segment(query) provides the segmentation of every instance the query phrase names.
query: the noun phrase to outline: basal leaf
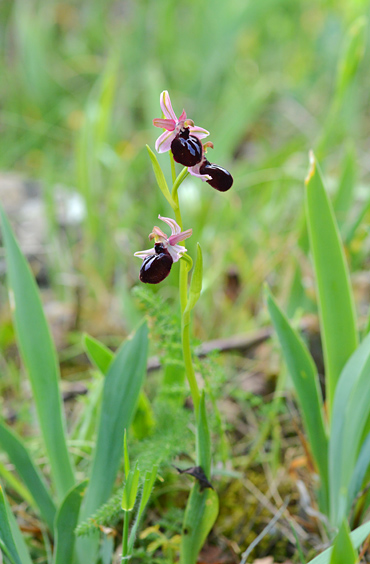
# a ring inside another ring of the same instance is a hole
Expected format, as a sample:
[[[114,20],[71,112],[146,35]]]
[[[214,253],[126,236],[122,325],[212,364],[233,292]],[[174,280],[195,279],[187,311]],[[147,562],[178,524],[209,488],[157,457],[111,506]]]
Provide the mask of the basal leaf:
[[[345,364],[357,347],[358,341],[353,294],[351,289],[348,270],[340,237],[331,204],[326,193],[319,168],[313,153],[310,154],[311,166],[306,182],[306,213],[311,251],[313,260],[316,282],[320,322],[324,356],[326,384],[328,398],[329,414],[331,413],[335,389],[341,372]]]
[[[0,206],[0,212],[2,223],[2,228],[7,260],[7,268],[13,314],[18,343],[23,360],[29,375],[41,429],[51,467],[51,471],[59,497],[63,498],[65,494],[74,483],[73,471],[66,443],[64,415],[62,411],[61,398],[59,390],[59,367],[54,346],[43,310],[41,301],[37,287],[29,266],[20,249],[4,212]]]

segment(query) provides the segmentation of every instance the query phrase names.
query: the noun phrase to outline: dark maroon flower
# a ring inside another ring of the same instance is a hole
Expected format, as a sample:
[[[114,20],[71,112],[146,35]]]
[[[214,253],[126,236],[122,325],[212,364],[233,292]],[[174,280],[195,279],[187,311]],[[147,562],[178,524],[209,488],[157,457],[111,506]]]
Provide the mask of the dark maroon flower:
[[[171,142],[171,150],[175,161],[184,166],[191,167],[202,161],[202,143],[198,138],[190,134],[188,127],[184,127]]]
[[[159,227],[155,226],[149,236],[149,240],[155,240],[154,248],[134,253],[134,255],[142,259],[143,261],[140,271],[139,277],[142,282],[147,283],[156,284],[162,281],[169,275],[173,262],[177,262],[186,252],[186,248],[178,244],[188,238],[192,235],[192,228],[182,232],[179,225],[171,218],[157,216],[171,228],[171,235],[168,237]]]

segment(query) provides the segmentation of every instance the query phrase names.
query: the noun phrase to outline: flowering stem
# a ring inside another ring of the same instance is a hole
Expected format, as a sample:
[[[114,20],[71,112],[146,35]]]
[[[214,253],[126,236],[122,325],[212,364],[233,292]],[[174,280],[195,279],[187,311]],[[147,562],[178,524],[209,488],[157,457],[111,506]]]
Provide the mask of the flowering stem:
[[[181,321],[182,327],[182,340],[183,358],[185,367],[185,371],[189,385],[194,405],[196,418],[198,419],[200,396],[199,389],[194,370],[191,351],[190,338],[190,328],[189,319],[184,320],[184,312],[186,308],[188,299],[188,263],[184,260],[180,260],[179,292],[180,296]],[[187,169],[184,169],[176,179],[175,164],[171,151],[170,153],[172,178],[173,184],[172,197],[176,205],[174,211],[176,220],[182,231],[183,227],[181,213],[178,196],[178,188],[187,175]]]
[[[122,558],[121,562],[125,562],[127,561],[128,551],[128,542],[129,522],[129,513],[128,511],[124,511],[124,526],[123,530],[122,547]]]

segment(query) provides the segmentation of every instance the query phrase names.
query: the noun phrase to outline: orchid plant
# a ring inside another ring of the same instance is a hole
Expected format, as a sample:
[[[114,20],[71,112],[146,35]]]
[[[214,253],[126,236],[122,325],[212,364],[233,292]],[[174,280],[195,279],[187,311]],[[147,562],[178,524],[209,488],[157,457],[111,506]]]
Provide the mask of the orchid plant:
[[[134,254],[142,260],[139,278],[144,283],[156,284],[161,282],[169,275],[174,262],[180,262],[179,289],[182,324],[181,331],[184,366],[194,406],[196,425],[197,458],[196,466],[186,471],[196,478],[188,502],[183,523],[180,556],[180,564],[195,564],[199,552],[218,515],[218,497],[211,483],[211,448],[204,393],[199,387],[193,365],[190,334],[190,314],[200,296],[202,285],[202,257],[201,248],[198,243],[196,261],[189,288],[188,281],[188,274],[194,264],[183,243],[193,233],[191,228],[184,231],[178,194],[179,187],[189,173],[223,192],[231,188],[233,181],[232,175],[223,167],[209,162],[205,156],[208,148],[214,145],[210,142],[202,144],[201,140],[209,135],[208,131],[195,125],[183,109],[179,118],[175,115],[168,91],[163,91],[160,96],[160,104],[164,118],[153,119],[153,124],[166,130],[156,140],[155,147],[158,153],[170,152],[173,189],[170,192],[163,172],[154,153],[147,147],[159,187],[173,210],[176,219],[157,216],[171,228],[171,235],[167,236],[159,227],[155,226],[149,236],[149,240],[154,241],[154,247]],[[175,162],[182,164],[185,168],[176,177]]]

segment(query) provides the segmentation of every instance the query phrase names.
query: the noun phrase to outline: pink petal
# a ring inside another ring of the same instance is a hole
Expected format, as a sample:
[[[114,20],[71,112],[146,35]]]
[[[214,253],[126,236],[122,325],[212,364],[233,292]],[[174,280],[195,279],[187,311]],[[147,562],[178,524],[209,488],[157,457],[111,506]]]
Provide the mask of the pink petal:
[[[173,246],[182,241],[183,241],[188,238],[192,235],[192,230],[191,228],[187,230],[178,234],[171,235],[168,240],[168,241],[172,247]]]
[[[171,229],[171,235],[179,234],[181,232],[181,228],[180,227],[176,222],[176,221],[170,218],[164,217],[163,217],[159,215],[158,218],[162,221],[166,223]]]
[[[178,119],[178,122],[181,122],[186,120],[187,118],[187,116],[185,110],[183,110],[182,113]]]
[[[152,248],[147,250],[136,252],[134,253],[134,257],[135,256],[142,259],[143,260],[148,256],[154,255],[156,254],[154,248]]]
[[[176,122],[174,120],[170,119],[165,119],[157,118],[153,120],[153,124],[154,126],[166,129],[168,131],[172,131],[174,130],[176,126]]]
[[[166,117],[173,120],[177,123],[177,118],[173,110],[168,92],[169,91],[163,91],[160,96],[160,102],[161,108],[165,116]]]
[[[149,238],[149,240],[160,238],[158,239],[164,239],[162,240],[167,241],[167,236],[159,227],[155,226],[154,225],[152,233],[150,233]]]
[[[199,139],[201,139],[209,135],[209,132],[206,130],[200,127],[196,126],[189,126],[190,134],[191,134],[195,136]]]
[[[162,153],[170,150],[172,141],[176,136],[176,133],[175,133],[171,131],[166,131],[160,135],[157,139],[155,145],[155,147],[158,153]]]

